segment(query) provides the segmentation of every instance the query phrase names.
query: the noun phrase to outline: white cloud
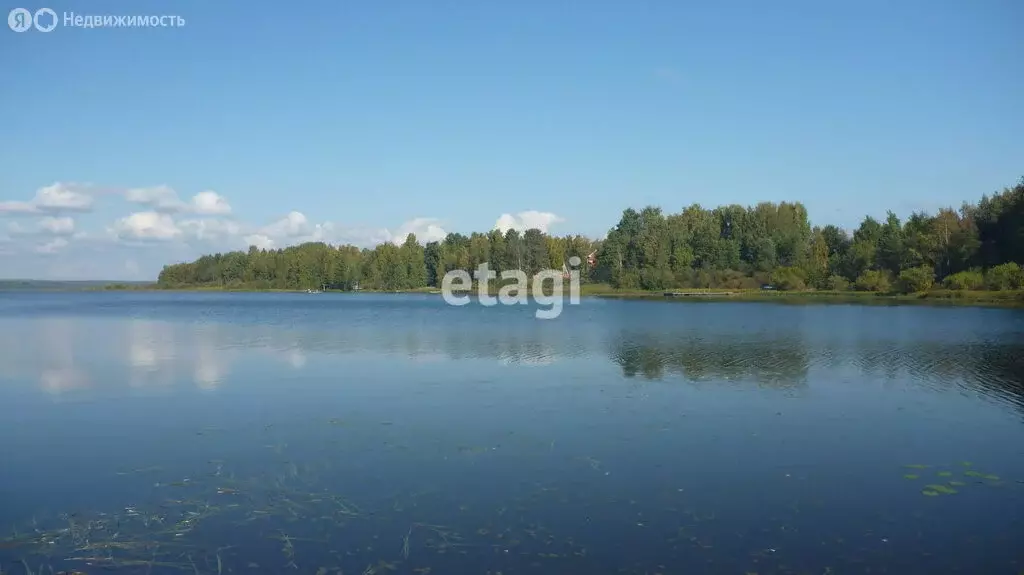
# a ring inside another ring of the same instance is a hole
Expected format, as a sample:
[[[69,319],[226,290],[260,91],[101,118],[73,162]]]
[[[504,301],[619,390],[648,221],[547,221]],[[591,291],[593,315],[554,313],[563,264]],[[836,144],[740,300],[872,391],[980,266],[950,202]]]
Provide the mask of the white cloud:
[[[137,212],[118,220],[110,229],[120,239],[167,241],[179,238],[183,232],[169,215],[153,211]]]
[[[252,234],[244,237],[243,239],[248,245],[257,247],[259,249],[267,249],[265,250],[275,249],[276,245],[273,239],[263,234]]]
[[[287,216],[260,230],[250,239],[263,241],[269,238],[275,247],[281,247],[285,244],[292,244],[315,241],[322,241],[334,244],[350,244],[359,247],[373,247],[385,242],[400,244],[404,242],[409,232],[415,234],[419,243],[442,240],[448,233],[441,227],[440,219],[422,217],[409,220],[397,227],[394,232],[386,228],[341,227],[329,222],[311,225],[305,215],[299,212],[292,212]]]
[[[248,245],[254,245],[262,249],[273,249],[308,242],[318,242],[337,243],[339,231],[331,221],[318,224],[311,224],[308,219],[302,212],[292,211],[283,217],[247,235],[243,238]]]
[[[306,242],[316,242],[320,241],[336,245],[349,244],[359,247],[373,247],[384,242],[403,243],[409,233],[414,233],[420,243],[442,240],[446,234],[438,219],[430,218],[415,218],[402,224],[392,232],[385,228],[364,228],[339,226],[331,222],[312,224],[303,212],[293,211],[263,227],[247,231],[244,226],[237,226],[237,232],[246,246],[255,246],[260,249],[276,249]]]
[[[169,213],[191,213],[199,215],[229,215],[233,209],[224,197],[210,190],[200,192],[194,195],[189,202],[182,201],[174,189],[165,185],[127,189],[124,194],[125,199],[129,202],[145,206],[156,212]]]
[[[308,220],[305,215],[297,211],[292,211],[282,218],[266,226],[262,229],[262,233],[270,237],[296,237],[308,234],[309,226]]]
[[[177,194],[172,188],[164,185],[160,186],[128,189],[125,193],[125,199],[129,202],[146,206],[159,211],[176,211],[181,207],[182,203]]]
[[[36,247],[36,252],[44,254],[53,254],[68,246],[68,241],[64,238],[58,237]]]
[[[93,204],[93,197],[83,191],[85,187],[73,184],[54,183],[37,191],[33,202],[42,211],[90,211]]]
[[[17,201],[2,201],[0,204],[0,214],[33,214],[39,212],[38,208],[31,202]]]
[[[311,229],[309,234],[302,237],[302,241],[323,241],[327,242],[332,241],[336,234],[335,224],[329,222],[324,222],[324,223],[314,225]]]
[[[70,236],[74,234],[75,226],[74,220],[70,217],[65,216],[59,217],[46,216],[37,221],[34,226],[27,226],[17,222],[11,222],[7,225],[7,229],[10,234],[17,236],[46,235],[61,236]]]
[[[515,215],[506,213],[501,215],[495,223],[494,228],[504,233],[511,229],[515,229],[520,232],[534,228],[546,233],[548,232],[551,226],[566,221],[553,213],[530,210],[521,212]]]
[[[306,242],[320,241],[334,245],[352,245],[362,248],[371,248],[385,242],[401,244],[411,232],[421,244],[443,240],[447,233],[442,220],[428,217],[414,217],[394,227],[349,226],[328,221],[314,222],[301,211],[291,211],[263,225],[232,219],[232,208],[224,197],[210,190],[201,191],[185,202],[174,189],[165,185],[133,188],[56,183],[39,189],[30,201],[0,201],[0,216],[11,214],[37,216],[0,225],[0,254],[5,258],[0,274],[56,279],[86,278],[123,279],[154,276],[162,265],[175,261],[191,261],[204,253],[244,250],[250,245],[268,249],[282,248]],[[79,217],[72,213],[92,210],[94,200],[106,194],[122,198],[130,205],[147,207],[120,214],[106,226],[90,227],[88,216]],[[552,214],[527,210],[515,215],[503,214],[496,226],[502,229],[536,227],[544,230],[562,219]],[[147,250],[144,255],[131,250]]]
[[[70,239],[76,242],[110,243],[116,243],[120,238],[111,226],[102,230],[94,231],[77,231],[70,236]]]
[[[191,219],[178,222],[177,225],[185,235],[192,237],[200,241],[206,241],[229,240],[233,238],[237,238],[242,232],[242,226],[236,222],[229,220],[207,219]]]
[[[192,207],[194,212],[201,215],[227,215],[231,213],[232,209],[225,198],[215,192],[207,190],[196,194],[192,199]]]
[[[382,243],[391,241],[396,236],[384,228],[350,227],[335,229],[334,238],[334,244],[344,244],[353,245],[361,248],[364,247],[372,248]]]
[[[228,216],[234,211],[226,199],[215,191],[205,190],[194,195],[190,201],[183,201],[174,189],[166,185],[129,188],[99,188],[89,184],[56,184],[39,189],[31,201],[14,201],[0,202],[0,212],[11,214],[38,214],[44,216],[33,225],[11,223],[8,230],[11,236],[42,234],[64,238],[61,242],[50,242],[37,247],[36,251],[49,253],[64,248],[73,240],[76,247],[82,240],[94,249],[105,243],[141,246],[154,241],[170,242],[174,248],[188,251],[214,249],[209,245],[202,247],[191,243],[219,244],[220,249],[243,249],[249,245],[265,248],[281,248],[306,242],[322,241],[336,245],[349,244],[361,247],[370,247],[389,241],[401,244],[409,233],[414,233],[420,243],[443,240],[447,233],[439,219],[421,217],[413,218],[392,229],[341,226],[329,221],[314,223],[302,212],[292,211],[275,221],[261,227],[213,216]],[[118,194],[130,203],[147,208],[120,218],[103,230],[79,230],[79,223],[59,211],[87,211],[93,206],[93,197],[102,193]],[[186,214],[192,217],[180,219]]]
[[[28,201],[6,201],[0,202],[0,214],[32,214],[52,212],[87,212],[92,210],[94,199],[88,192],[92,187],[86,184],[64,183],[58,182],[37,190],[32,200]]]
[[[433,241],[439,241],[443,240],[447,233],[441,226],[441,222],[433,218],[415,218],[404,223],[396,230],[394,234],[390,234],[392,243],[400,244],[404,242],[409,233],[415,234],[416,238],[419,243],[424,244]]]
[[[39,221],[39,227],[45,232],[54,235],[70,235],[74,233],[75,227],[74,220],[70,217],[46,217]]]

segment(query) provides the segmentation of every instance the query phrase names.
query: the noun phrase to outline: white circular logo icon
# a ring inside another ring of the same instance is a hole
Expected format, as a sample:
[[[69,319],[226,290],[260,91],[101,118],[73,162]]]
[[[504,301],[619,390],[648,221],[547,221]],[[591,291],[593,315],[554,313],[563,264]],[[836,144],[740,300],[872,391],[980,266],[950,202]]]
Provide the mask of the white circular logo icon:
[[[36,29],[41,32],[49,32],[55,29],[57,25],[57,15],[54,10],[47,8],[41,8],[34,13],[33,22]],[[49,15],[49,19],[45,17]]]
[[[15,8],[10,11],[8,18],[9,27],[16,32],[25,32],[33,25],[34,21],[32,13],[28,10],[24,8]]]

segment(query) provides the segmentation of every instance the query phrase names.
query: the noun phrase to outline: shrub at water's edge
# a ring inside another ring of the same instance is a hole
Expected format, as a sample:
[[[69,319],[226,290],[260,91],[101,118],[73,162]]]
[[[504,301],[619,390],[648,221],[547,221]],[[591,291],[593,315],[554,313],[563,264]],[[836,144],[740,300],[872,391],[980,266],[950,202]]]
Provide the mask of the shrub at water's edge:
[[[887,273],[881,270],[868,270],[859,275],[854,284],[858,291],[875,292],[889,292],[891,289],[891,282]]]
[[[980,271],[974,270],[968,270],[955,273],[945,278],[942,284],[945,289],[952,290],[975,290],[982,289],[985,283],[984,275]]]
[[[934,269],[930,266],[924,265],[906,269],[901,271],[899,277],[899,287],[903,293],[915,293],[928,291],[934,283],[935,277]]]

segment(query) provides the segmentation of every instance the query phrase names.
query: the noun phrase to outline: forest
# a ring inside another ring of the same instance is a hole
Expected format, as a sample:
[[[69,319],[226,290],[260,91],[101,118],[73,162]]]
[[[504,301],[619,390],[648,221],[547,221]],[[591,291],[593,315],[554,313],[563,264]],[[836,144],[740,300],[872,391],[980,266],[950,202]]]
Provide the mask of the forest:
[[[760,203],[754,206],[727,205],[709,209],[695,204],[668,215],[658,207],[628,208],[604,239],[595,240],[578,235],[554,236],[535,229],[448,234],[443,240],[421,244],[411,233],[402,244],[384,243],[373,248],[309,243],[273,250],[256,249],[206,255],[194,261],[164,266],[156,285],[163,288],[217,287],[247,289],[407,290],[439,286],[446,271],[461,269],[471,272],[484,261],[497,272],[518,269],[531,275],[542,269],[561,269],[571,256],[581,257],[581,282],[605,284],[621,290],[661,290],[679,288],[757,289],[767,284],[781,290],[815,290],[919,293],[937,287],[953,290],[1012,290],[1024,288],[1024,178],[1014,186],[960,207],[942,209],[933,214],[913,213],[903,221],[890,211],[883,222],[867,216],[851,234],[836,225],[812,225],[802,203]],[[586,259],[591,253],[596,256],[592,266]]]

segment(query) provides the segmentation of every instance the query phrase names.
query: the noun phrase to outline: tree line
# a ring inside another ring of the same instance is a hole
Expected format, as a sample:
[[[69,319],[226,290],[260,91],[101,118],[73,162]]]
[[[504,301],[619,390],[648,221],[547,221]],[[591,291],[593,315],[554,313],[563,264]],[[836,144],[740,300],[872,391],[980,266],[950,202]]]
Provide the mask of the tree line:
[[[615,288],[645,290],[680,288],[749,289],[768,284],[783,290],[925,291],[937,285],[950,289],[1020,290],[1024,283],[1024,178],[1015,186],[956,209],[944,208],[933,214],[915,212],[903,221],[891,210],[883,222],[868,215],[851,234],[836,225],[812,226],[802,203],[760,203],[754,206],[729,205],[708,209],[696,204],[669,215],[659,208],[625,209],[617,225],[600,241],[577,235],[553,236],[536,229],[447,234],[443,240],[421,244],[412,233],[399,245],[388,242],[369,248],[312,242],[281,249],[257,249],[205,255],[192,262],[165,266],[158,276],[159,287],[216,286],[263,289],[366,289],[397,290],[439,287],[445,272],[461,269],[471,273],[484,261],[495,271],[522,270],[530,276],[543,269],[561,269],[574,256],[582,259],[581,281],[608,284]],[[586,258],[593,253],[596,257],[593,266]]]

